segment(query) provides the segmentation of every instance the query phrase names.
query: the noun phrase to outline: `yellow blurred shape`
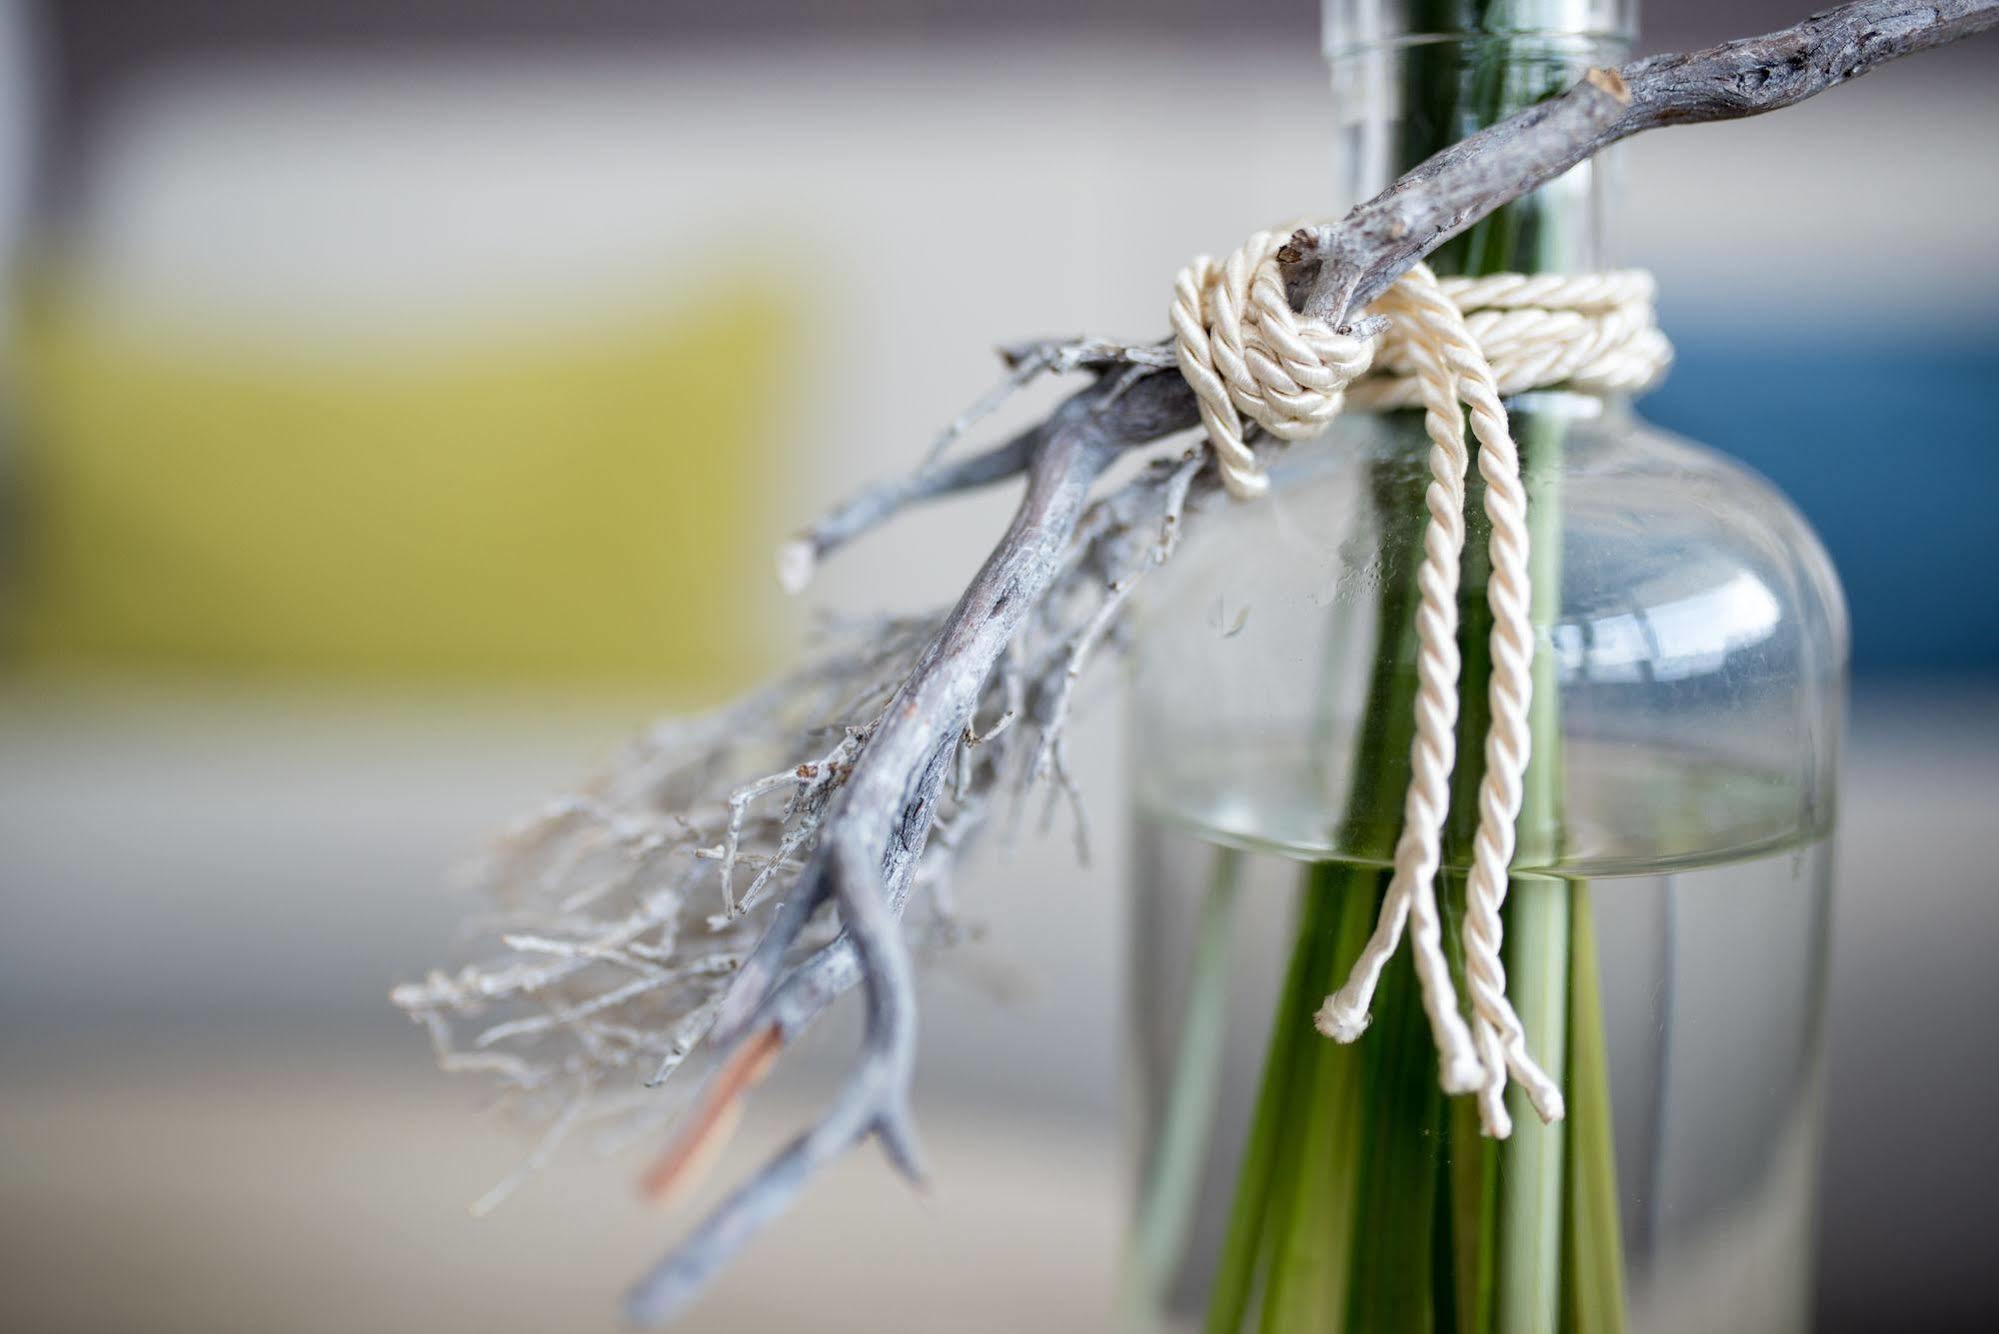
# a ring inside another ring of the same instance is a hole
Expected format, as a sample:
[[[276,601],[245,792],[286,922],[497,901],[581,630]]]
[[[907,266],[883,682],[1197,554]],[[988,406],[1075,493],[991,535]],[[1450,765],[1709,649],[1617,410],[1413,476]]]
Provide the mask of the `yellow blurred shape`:
[[[453,345],[307,352],[177,340],[109,320],[51,294],[26,312],[18,344],[25,423],[23,602],[12,628],[30,661],[400,680],[632,682],[698,696],[739,681],[759,648],[772,503],[765,495],[784,409],[763,374],[790,324],[777,294],[736,281],[583,331],[519,328]]]

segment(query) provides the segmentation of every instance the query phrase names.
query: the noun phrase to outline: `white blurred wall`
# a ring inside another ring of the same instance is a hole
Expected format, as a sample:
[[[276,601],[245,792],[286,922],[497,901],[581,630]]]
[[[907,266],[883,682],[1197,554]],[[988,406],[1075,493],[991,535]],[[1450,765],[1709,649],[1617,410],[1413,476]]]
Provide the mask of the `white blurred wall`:
[[[898,468],[994,374],[994,342],[1055,331],[1148,336],[1161,329],[1170,276],[1193,250],[1224,251],[1255,227],[1334,206],[1331,115],[1322,62],[1311,47],[1200,49],[1181,43],[1008,44],[987,38],[954,46],[722,50],[685,63],[613,58],[196,66],[161,71],[135,85],[87,156],[75,235],[85,271],[107,300],[265,343],[342,333],[415,340],[525,313],[541,320],[590,319],[715,256],[757,252],[798,287],[811,356],[791,373],[808,379],[817,420],[791,443],[799,470],[783,499],[802,515],[860,479]],[[1907,312],[1959,323],[1999,311],[1990,219],[1999,214],[1999,82],[1973,50],[1940,52],[1887,69],[1800,109],[1752,122],[1650,135],[1625,149],[1624,253],[1660,273],[1667,325],[1869,321]],[[986,522],[916,520],[900,539],[940,553],[914,595],[945,596],[977,557]],[[828,573],[833,600],[871,600],[912,574],[887,543],[858,547]]]

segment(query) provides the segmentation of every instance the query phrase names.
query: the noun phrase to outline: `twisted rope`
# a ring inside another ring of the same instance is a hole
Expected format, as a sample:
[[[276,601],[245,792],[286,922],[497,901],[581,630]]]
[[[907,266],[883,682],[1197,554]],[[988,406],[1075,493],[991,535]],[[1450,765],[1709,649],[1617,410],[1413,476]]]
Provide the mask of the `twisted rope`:
[[[1423,264],[1414,267],[1371,307],[1386,323],[1376,337],[1304,317],[1291,310],[1275,254],[1289,233],[1259,232],[1219,266],[1203,256],[1180,273],[1172,307],[1176,360],[1195,394],[1223,484],[1238,499],[1262,495],[1269,481],[1245,439],[1244,418],[1282,441],[1321,431],[1348,401],[1379,408],[1422,406],[1431,443],[1423,558],[1418,570],[1416,726],[1403,823],[1380,916],[1346,983],[1322,1005],[1315,1023],[1334,1040],[1351,1043],[1364,1031],[1379,975],[1407,930],[1446,1093],[1476,1093],[1484,1133],[1502,1139],[1512,1132],[1504,1088],[1517,1081],[1544,1122],[1563,1116],[1562,1092],[1528,1053],[1524,1029],[1506,994],[1501,921],[1531,745],[1533,630],[1526,497],[1501,395],[1558,384],[1590,392],[1635,391],[1659,378],[1672,355],[1652,316],[1653,279],[1643,272],[1439,279]],[[1457,598],[1465,532],[1467,417],[1476,440],[1490,528],[1487,600],[1492,612],[1490,708],[1463,935],[1470,1024],[1462,1013],[1442,944],[1435,885],[1454,763],[1459,671]]]

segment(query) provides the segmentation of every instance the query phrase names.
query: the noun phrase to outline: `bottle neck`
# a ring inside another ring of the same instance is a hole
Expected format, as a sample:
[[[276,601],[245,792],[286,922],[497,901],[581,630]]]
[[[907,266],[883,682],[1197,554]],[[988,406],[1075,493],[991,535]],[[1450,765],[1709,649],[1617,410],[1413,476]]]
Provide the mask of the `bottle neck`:
[[[1326,0],[1326,42],[1339,125],[1341,210],[1372,197],[1405,171],[1452,143],[1572,86],[1592,67],[1621,63],[1629,54],[1635,4],[1628,0]],[[1490,216],[1439,248],[1428,261],[1439,274],[1483,274],[1497,272],[1579,272],[1611,266],[1609,219],[1615,166],[1600,155]]]

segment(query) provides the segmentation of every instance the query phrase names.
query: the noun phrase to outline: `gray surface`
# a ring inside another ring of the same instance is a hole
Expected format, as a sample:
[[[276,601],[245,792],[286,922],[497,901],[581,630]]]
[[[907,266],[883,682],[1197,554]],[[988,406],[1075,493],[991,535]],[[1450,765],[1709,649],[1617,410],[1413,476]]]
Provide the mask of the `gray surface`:
[[[1905,691],[1859,699],[1842,808],[1829,1013],[1831,1042],[1820,1283],[1820,1326],[1833,1332],[1999,1329],[1999,1289],[1991,1275],[1999,1228],[1988,1199],[1999,1186],[1999,1154],[1989,1128],[1999,1123],[1999,1049],[1985,1018],[1999,1012],[1999,867],[1993,856],[1994,799],[1999,795],[1999,692]]]
[[[168,695],[13,693],[0,700],[0,1001],[0,1195],[7,1224],[0,1278],[41,1330],[123,1328],[144,1308],[147,1329],[334,1328],[323,1302],[345,1292],[344,1328],[532,1328],[556,1312],[610,1314],[609,1295],[672,1227],[629,1204],[630,1160],[606,1165],[580,1152],[491,1223],[472,1226],[460,1207],[505,1171],[524,1142],[429,1068],[419,1040],[382,1002],[387,983],[434,959],[461,905],[438,887],[450,862],[520,804],[600,751],[624,724],[623,710]],[[1999,1108],[1984,1018],[1999,1009],[1999,900],[1982,833],[1999,780],[1999,692],[1922,692],[1861,700],[1848,772],[1831,995],[1832,1050],[1821,1322],[1827,1330],[1980,1328],[1996,1312],[1984,1273],[1995,1242],[1980,1192],[1999,1188],[1989,1128]],[[923,1245],[926,1302],[960,1284],[1000,1328],[1098,1329],[1113,1257],[1121,1186],[1116,1101],[1121,922],[1114,731],[1097,719],[1083,752],[1107,847],[1090,873],[1071,868],[1066,841],[1032,842],[967,885],[964,900],[990,926],[984,942],[929,981],[918,1114],[938,1148],[938,1201],[912,1212],[870,1153],[848,1165],[757,1255],[803,1257],[860,1327],[919,1328],[842,1276]],[[696,1328],[765,1328],[784,1300],[748,1275],[731,1281]],[[768,1106],[767,1135],[818,1091],[850,1035],[829,1030]]]

